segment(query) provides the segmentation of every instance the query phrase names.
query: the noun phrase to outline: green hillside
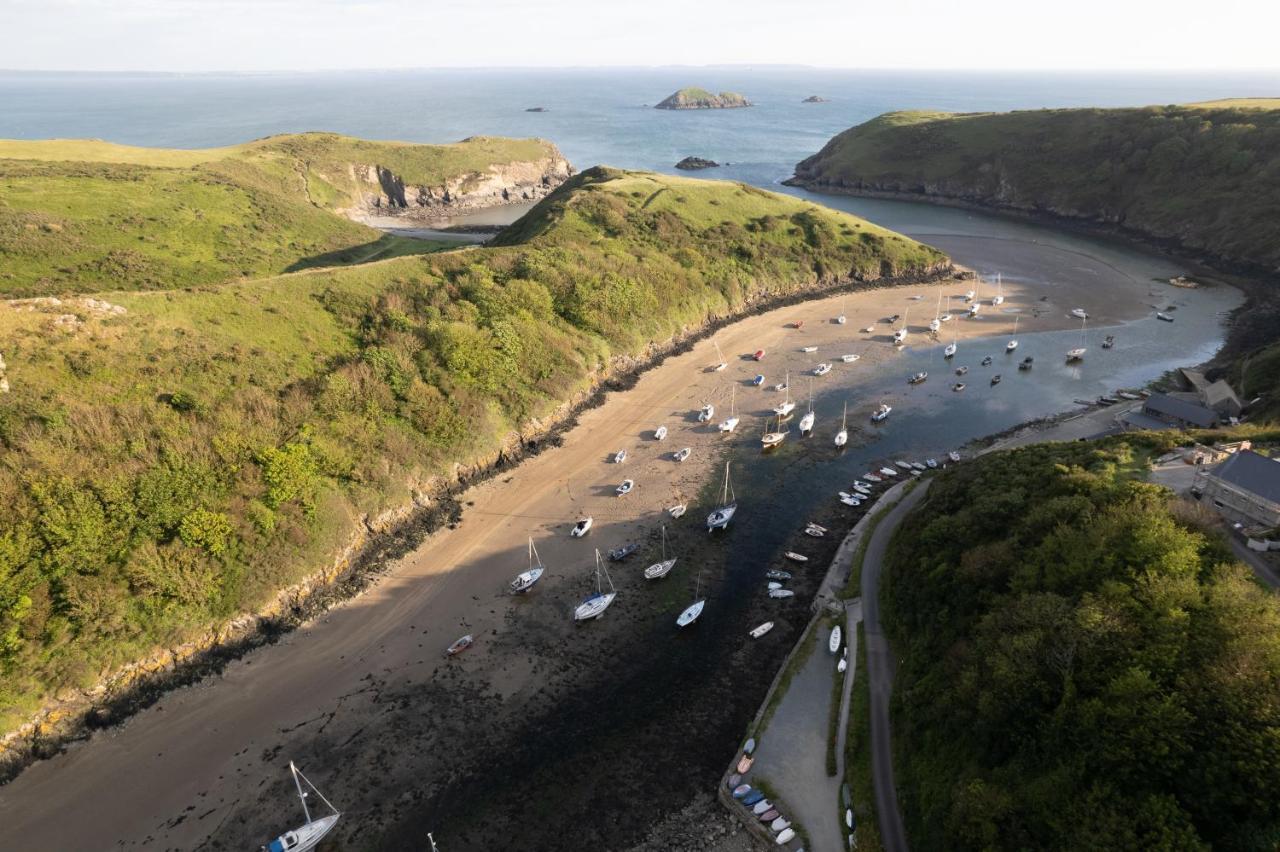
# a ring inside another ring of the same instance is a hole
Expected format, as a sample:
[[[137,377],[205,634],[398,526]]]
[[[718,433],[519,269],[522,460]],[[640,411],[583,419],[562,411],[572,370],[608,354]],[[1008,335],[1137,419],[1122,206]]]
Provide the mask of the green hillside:
[[[1280,266],[1280,101],[1261,99],[1127,109],[1067,109],[968,114],[905,112],[887,114],[836,135],[820,152],[796,165],[796,182],[820,191],[880,190],[966,200],[1001,207],[1044,212],[1116,225],[1199,252],[1272,270]]]
[[[1151,455],[1168,447],[1140,437],[1088,443],[1046,444],[987,456],[942,475],[892,542],[884,604],[900,666],[895,677],[894,740],[900,797],[913,848],[972,850],[1272,850],[1280,839],[1280,602],[1235,560],[1207,511],[1175,502],[1169,492],[1136,479]]]
[[[270,600],[276,591],[328,565],[365,516],[408,504],[412,489],[469,461],[491,457],[511,429],[553,412],[616,355],[642,356],[650,345],[759,301],[849,279],[925,273],[948,263],[941,253],[837,211],[737,184],[592,169],[563,184],[506,234],[500,247],[396,259],[177,291],[100,294],[126,313],[76,298],[47,309],[0,312],[10,394],[0,395],[0,657],[0,731],[7,730],[57,692],[84,686],[159,646],[170,647]]]
[[[486,171],[490,166],[558,157],[553,146],[543,141],[476,138],[448,146],[359,140],[333,134],[311,133],[269,138],[229,148],[201,150],[145,149],[90,140],[0,141],[0,297],[58,295],[108,289],[175,289],[322,265],[329,266],[433,250],[441,245],[384,235],[334,212],[359,203],[361,192],[376,191],[377,186],[361,180],[356,170],[375,165],[387,169],[407,184],[433,186]]]

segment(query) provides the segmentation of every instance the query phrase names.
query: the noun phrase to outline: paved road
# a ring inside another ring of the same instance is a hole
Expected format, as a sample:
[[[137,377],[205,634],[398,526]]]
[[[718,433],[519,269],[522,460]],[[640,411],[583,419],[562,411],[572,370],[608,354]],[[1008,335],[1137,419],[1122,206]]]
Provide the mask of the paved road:
[[[1257,577],[1272,589],[1280,588],[1280,577],[1272,565],[1260,554],[1249,549],[1243,541],[1236,535],[1228,532],[1227,537],[1235,554],[1246,564],[1251,567]]]
[[[897,798],[893,767],[889,707],[895,662],[879,620],[879,589],[881,573],[888,544],[899,523],[921,501],[929,486],[926,480],[904,498],[882,519],[868,543],[862,570],[862,611],[867,657],[871,710],[871,727],[872,767],[876,807],[883,848],[888,852],[906,852],[908,846]]]

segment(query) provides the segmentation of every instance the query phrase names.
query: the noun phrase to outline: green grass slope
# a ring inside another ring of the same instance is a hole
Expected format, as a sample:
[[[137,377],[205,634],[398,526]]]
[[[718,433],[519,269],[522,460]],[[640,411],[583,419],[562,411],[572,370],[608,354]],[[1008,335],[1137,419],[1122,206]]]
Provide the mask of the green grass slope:
[[[948,262],[939,252],[836,211],[736,184],[594,169],[573,178],[538,205],[493,248],[411,257],[177,291],[100,294],[125,314],[76,298],[47,309],[0,309],[0,329],[11,392],[0,395],[0,646],[0,731],[8,730],[56,694],[71,694],[158,647],[171,647],[270,601],[278,590],[326,566],[367,516],[407,504],[413,492],[462,464],[492,457],[509,431],[549,414],[584,388],[613,355],[643,356],[652,344],[761,300],[841,281],[928,272]]]
[[[336,213],[359,202],[362,193],[377,189],[359,176],[371,165],[389,170],[407,184],[433,186],[483,173],[490,167],[560,156],[548,142],[477,137],[450,146],[375,142],[322,133],[272,137],[239,146],[199,151],[135,148],[92,140],[0,141],[0,298],[117,290],[174,289],[321,265],[330,266],[435,249],[440,245],[384,235]]]
[[[1047,444],[987,456],[942,475],[893,541],[884,603],[900,665],[895,678],[894,739],[900,797],[913,848],[997,850],[1271,850],[1280,845],[1280,806],[1273,792],[1280,783],[1280,601],[1239,564],[1197,507],[1174,503],[1170,492],[1135,478],[1158,446],[1153,438],[1132,437],[1091,443]]]
[[[881,190],[967,200],[1001,207],[1040,211],[1116,225],[1196,251],[1274,271],[1280,264],[1280,101],[1262,99],[1128,109],[1067,109],[969,114],[906,112],[886,114],[835,136],[821,151],[796,166],[796,182],[818,190]]]

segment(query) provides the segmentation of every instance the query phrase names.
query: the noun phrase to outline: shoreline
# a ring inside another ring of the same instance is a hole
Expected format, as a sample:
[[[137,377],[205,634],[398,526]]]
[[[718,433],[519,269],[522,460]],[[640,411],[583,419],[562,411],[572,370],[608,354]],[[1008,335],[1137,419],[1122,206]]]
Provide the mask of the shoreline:
[[[85,691],[98,694],[82,704],[45,707],[26,723],[0,738],[0,788],[12,781],[34,763],[54,757],[73,744],[89,740],[95,732],[118,727],[171,692],[198,684],[258,649],[274,644],[326,612],[362,596],[399,560],[422,546],[434,531],[459,522],[463,509],[456,496],[513,470],[548,449],[562,445],[563,436],[577,425],[582,414],[604,404],[609,393],[631,389],[643,375],[670,358],[684,354],[722,329],[752,317],[834,295],[860,293],[942,281],[957,275],[957,267],[953,265],[930,273],[869,281],[850,279],[821,283],[780,297],[769,295],[744,305],[738,313],[713,317],[705,325],[659,344],[651,343],[643,357],[615,356],[603,370],[588,378],[588,388],[563,403],[528,436],[523,430],[505,435],[500,448],[483,459],[455,465],[456,477],[406,505],[387,510],[377,519],[365,518],[355,541],[345,544],[332,563],[341,567],[344,553],[355,552],[344,567],[323,569],[280,591],[266,611],[242,614],[210,632],[219,637],[208,644],[194,639],[195,652],[178,658],[170,653],[137,660],[122,672],[144,669],[150,672],[120,688],[111,684],[120,673]]]

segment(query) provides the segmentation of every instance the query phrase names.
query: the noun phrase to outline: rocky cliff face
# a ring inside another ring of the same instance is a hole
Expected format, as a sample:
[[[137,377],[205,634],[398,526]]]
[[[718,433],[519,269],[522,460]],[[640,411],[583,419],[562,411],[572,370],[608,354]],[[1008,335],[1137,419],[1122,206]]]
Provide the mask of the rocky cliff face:
[[[458,213],[537,200],[548,194],[575,173],[573,166],[553,147],[550,154],[540,159],[493,165],[480,172],[471,172],[432,186],[408,184],[390,169],[377,164],[351,165],[351,175],[364,189],[358,206],[341,211],[354,219],[368,214],[399,215],[426,220],[439,220]]]

